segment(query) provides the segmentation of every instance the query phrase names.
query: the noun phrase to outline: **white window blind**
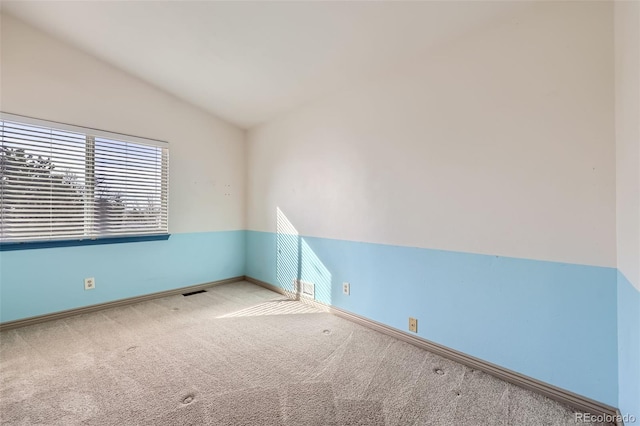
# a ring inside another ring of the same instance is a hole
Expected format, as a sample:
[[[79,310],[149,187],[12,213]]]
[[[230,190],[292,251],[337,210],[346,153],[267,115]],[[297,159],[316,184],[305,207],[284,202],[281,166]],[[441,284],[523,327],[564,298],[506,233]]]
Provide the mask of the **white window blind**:
[[[158,235],[168,233],[168,143],[6,114],[0,115],[0,242],[17,242],[47,240],[61,240],[124,236]]]

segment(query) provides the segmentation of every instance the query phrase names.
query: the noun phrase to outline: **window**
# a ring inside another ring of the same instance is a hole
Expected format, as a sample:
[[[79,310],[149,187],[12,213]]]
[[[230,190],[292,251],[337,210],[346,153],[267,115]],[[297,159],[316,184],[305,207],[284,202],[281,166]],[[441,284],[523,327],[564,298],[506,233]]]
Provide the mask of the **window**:
[[[168,234],[168,143],[2,113],[0,117],[0,242],[13,242],[94,239],[104,237],[158,235]]]

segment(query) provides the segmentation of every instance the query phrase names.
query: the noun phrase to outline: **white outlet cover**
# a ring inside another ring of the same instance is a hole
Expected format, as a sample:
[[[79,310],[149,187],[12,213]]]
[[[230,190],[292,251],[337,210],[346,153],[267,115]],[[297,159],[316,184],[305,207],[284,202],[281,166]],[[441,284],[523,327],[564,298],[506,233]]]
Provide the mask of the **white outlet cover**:
[[[85,278],[84,281],[84,286],[85,290],[90,290],[95,288],[95,278],[91,277],[89,278]]]
[[[350,283],[346,282],[344,282],[343,285],[343,292],[345,295],[349,295],[350,293]]]

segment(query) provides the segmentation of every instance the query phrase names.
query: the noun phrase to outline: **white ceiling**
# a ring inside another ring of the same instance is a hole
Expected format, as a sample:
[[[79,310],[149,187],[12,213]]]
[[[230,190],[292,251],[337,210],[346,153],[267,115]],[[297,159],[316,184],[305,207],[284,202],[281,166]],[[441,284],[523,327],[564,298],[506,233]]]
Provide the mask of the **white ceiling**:
[[[126,71],[241,127],[247,128],[269,120],[286,111],[306,103],[323,94],[340,89],[387,71],[435,46],[517,10],[524,3],[479,1],[475,2],[442,1],[424,2],[214,2],[168,1],[95,2],[87,1],[2,1],[2,10]]]

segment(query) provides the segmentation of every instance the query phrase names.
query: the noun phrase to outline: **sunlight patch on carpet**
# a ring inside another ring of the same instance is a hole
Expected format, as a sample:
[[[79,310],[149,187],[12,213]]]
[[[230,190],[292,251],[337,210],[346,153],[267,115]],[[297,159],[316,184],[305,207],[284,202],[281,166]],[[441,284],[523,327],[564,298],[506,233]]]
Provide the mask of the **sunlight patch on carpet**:
[[[251,307],[217,317],[218,318],[242,317],[276,315],[288,315],[297,314],[318,313],[322,311],[302,302],[291,300],[273,300],[271,301],[267,301]]]

